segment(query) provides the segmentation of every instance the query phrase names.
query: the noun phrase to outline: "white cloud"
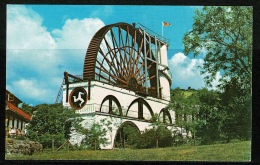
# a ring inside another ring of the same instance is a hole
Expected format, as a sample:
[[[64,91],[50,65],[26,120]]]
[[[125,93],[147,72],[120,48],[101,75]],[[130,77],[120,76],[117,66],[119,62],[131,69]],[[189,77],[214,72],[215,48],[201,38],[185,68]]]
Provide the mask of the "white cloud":
[[[63,78],[63,72],[67,71],[72,74],[82,74],[85,55],[89,43],[93,36],[99,29],[105,25],[99,18],[86,18],[81,20],[77,19],[71,19],[67,18],[62,28],[54,30],[50,32],[43,25],[43,19],[36,12],[21,5],[7,5],[7,45],[6,68],[6,78],[7,82],[6,86],[8,90],[18,96],[23,101],[28,104],[53,103],[55,100]],[[184,88],[190,87],[195,88],[200,88],[204,86],[204,81],[197,66],[201,66],[203,63],[203,59],[191,59],[182,53],[177,53],[169,60],[169,64],[173,77],[173,86]],[[113,12],[109,6],[104,10],[109,16],[109,13]],[[217,79],[213,84],[217,84],[217,80],[222,75],[218,74]]]
[[[99,19],[93,19],[93,18],[78,20],[80,19],[67,19],[64,25],[61,29],[56,29],[50,32],[42,25],[42,18],[35,12],[22,5],[7,5],[7,45],[6,68],[6,78],[7,82],[6,86],[8,90],[18,96],[23,101],[28,104],[51,103],[55,101],[57,94],[63,78],[63,72],[66,71],[73,74],[82,74],[85,55],[88,46],[91,39],[97,30],[98,30],[105,24]]]
[[[86,50],[90,41],[94,35],[97,31],[99,29],[104,26],[104,24],[100,19],[96,18],[95,19],[91,18],[86,18],[82,20],[75,19],[71,20],[72,19],[67,19],[62,29],[56,29],[52,31],[53,36],[54,36],[57,43],[57,48],[60,49],[82,49]]]
[[[70,19],[67,20],[62,28],[53,30],[51,34],[52,34],[55,39],[57,45],[58,55],[57,55],[59,60],[60,59],[58,63],[62,66],[63,66],[64,72],[65,70],[73,74],[82,74],[84,62],[86,51],[91,40],[94,35],[101,27],[105,26],[105,25],[100,19],[96,18],[86,18],[81,20],[75,19],[72,20]]]
[[[205,87],[204,78],[205,75],[201,75],[200,73],[200,69],[198,67],[203,65],[204,62],[203,59],[192,59],[180,52],[178,53],[173,55],[171,59],[169,61],[169,66],[172,73],[172,78],[173,82],[172,87],[179,87],[185,89],[189,87],[196,89],[202,88]],[[218,81],[221,76],[219,72],[217,74],[216,80],[212,83],[213,87],[214,90],[215,88],[215,87],[218,83]]]
[[[14,90],[10,92],[15,92],[15,95],[23,97],[25,99],[29,99],[33,101],[45,103],[48,102],[54,103],[55,96],[53,95],[54,93],[50,88],[46,88],[46,84],[43,83],[45,82],[39,82],[38,80],[32,79],[22,79],[15,81],[11,82],[11,85],[9,85],[9,87],[11,86],[11,90]]]
[[[21,5],[8,5],[7,12],[7,49],[13,49],[17,50],[24,49],[50,49],[55,48],[55,42],[54,40],[48,31],[46,31],[46,28],[42,26],[42,18],[35,12],[29,9],[28,9]]]

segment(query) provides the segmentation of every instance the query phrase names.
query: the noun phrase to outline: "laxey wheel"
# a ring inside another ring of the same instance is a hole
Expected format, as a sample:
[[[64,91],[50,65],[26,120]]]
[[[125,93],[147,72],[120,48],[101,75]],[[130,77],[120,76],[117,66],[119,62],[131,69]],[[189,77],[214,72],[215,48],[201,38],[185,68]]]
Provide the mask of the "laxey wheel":
[[[151,45],[148,39],[144,37],[142,30],[140,28],[136,28],[132,25],[125,23],[117,23],[115,24],[107,25],[102,28],[95,34],[90,43],[87,51],[84,63],[83,78],[85,80],[93,80],[108,84],[129,90],[133,91],[139,94],[144,94],[153,96],[157,97],[157,82],[156,65],[154,53],[154,49]],[[151,58],[153,60],[148,60],[145,56],[145,54]],[[146,88],[148,88],[148,93],[146,92]],[[147,61],[145,66],[145,59]]]

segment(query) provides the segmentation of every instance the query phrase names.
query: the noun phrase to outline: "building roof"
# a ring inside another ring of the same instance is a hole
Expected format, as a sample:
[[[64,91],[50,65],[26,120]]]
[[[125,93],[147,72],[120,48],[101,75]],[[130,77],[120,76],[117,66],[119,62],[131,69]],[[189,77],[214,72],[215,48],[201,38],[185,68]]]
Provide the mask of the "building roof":
[[[6,101],[11,102],[13,105],[18,106],[19,103],[21,103],[23,102],[12,93],[10,91],[6,90]]]
[[[26,113],[22,110],[17,107],[11,103],[7,101],[6,102],[6,106],[7,104],[6,109],[7,110],[9,110],[19,115],[20,116],[22,116],[25,120],[30,121],[31,117],[30,115]]]

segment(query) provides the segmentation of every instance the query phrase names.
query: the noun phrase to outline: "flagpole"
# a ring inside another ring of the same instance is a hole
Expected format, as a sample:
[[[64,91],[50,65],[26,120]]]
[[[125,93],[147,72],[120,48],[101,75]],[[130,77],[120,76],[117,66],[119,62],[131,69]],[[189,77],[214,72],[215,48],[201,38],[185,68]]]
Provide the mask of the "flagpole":
[[[162,23],[162,38],[163,36],[163,21]]]

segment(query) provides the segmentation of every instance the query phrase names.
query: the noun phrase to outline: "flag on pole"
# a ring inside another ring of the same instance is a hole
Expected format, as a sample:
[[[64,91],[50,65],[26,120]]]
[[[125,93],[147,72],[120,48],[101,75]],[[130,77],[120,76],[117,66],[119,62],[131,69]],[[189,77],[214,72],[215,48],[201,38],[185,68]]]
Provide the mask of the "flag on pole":
[[[172,25],[168,22],[162,22],[163,26],[169,26]]]

